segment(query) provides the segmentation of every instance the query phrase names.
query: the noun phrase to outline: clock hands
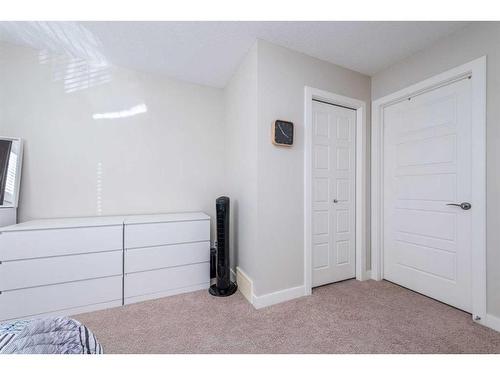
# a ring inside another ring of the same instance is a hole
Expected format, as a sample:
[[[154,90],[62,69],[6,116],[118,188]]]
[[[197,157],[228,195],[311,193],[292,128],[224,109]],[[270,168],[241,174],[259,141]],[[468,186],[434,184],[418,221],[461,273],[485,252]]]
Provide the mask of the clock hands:
[[[286,138],[290,138],[290,136],[286,134],[283,130],[280,123],[279,125],[278,123],[278,127],[281,132]]]

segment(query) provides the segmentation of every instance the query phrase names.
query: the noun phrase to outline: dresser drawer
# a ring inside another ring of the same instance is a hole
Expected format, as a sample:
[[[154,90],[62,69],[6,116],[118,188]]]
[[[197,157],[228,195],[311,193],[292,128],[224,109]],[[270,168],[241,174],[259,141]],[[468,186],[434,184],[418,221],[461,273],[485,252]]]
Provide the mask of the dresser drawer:
[[[21,231],[8,231],[0,233],[0,261],[63,255],[93,252],[116,250],[122,249],[122,225],[118,226],[88,227],[74,228],[52,229]]]
[[[12,261],[3,262],[0,266],[0,291],[45,285],[80,280],[109,276],[122,275],[122,251],[117,251],[65,256]]]
[[[6,320],[53,312],[56,316],[58,310],[59,311],[113,301],[121,301],[122,294],[122,276],[111,277],[60,284],[2,292],[0,295],[0,320]]]
[[[133,224],[125,224],[125,249],[173,244],[187,242],[210,241],[210,220],[200,220],[198,221],[189,221],[161,223]]]
[[[208,262],[210,257],[210,241],[200,242],[181,244],[142,248],[134,249],[125,250],[125,273],[143,271],[197,263]]]
[[[210,273],[208,262],[177,267],[134,273],[125,275],[124,286],[124,296],[127,298],[156,293],[163,292],[170,290],[182,288],[204,283],[208,286]]]

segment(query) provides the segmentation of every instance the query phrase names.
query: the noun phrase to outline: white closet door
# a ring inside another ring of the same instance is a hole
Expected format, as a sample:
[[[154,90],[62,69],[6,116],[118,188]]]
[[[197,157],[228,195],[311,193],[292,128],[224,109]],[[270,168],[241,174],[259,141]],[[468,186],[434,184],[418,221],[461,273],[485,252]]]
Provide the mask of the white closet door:
[[[356,111],[324,103],[313,101],[312,112],[313,117],[312,168],[312,282],[313,287],[355,277],[355,131]]]
[[[387,107],[384,112],[384,278],[401,285],[469,312],[471,311],[471,211],[447,204],[471,202],[471,80],[465,79]]]

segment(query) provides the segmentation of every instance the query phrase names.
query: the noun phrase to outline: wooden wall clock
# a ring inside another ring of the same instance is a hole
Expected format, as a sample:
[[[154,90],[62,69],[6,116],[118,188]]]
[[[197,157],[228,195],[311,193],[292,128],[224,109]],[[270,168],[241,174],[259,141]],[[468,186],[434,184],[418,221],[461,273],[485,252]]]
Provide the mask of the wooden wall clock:
[[[289,147],[293,145],[294,127],[293,123],[288,121],[276,120],[272,127],[272,141],[274,145],[281,146],[287,146]]]

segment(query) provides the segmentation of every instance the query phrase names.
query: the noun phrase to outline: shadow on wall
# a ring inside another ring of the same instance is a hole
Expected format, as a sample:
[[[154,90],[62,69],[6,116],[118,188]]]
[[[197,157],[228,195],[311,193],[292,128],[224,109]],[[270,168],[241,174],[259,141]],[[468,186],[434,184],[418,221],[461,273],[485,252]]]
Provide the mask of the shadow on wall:
[[[234,198],[231,203],[233,204],[231,208],[232,212],[232,220],[230,224],[233,228],[230,232],[233,238],[229,241],[232,245],[230,251],[231,262],[230,266],[233,271],[236,272],[236,267],[239,263],[238,262],[238,251],[237,244],[239,243],[238,238],[238,229],[239,225],[238,214],[238,201]]]

